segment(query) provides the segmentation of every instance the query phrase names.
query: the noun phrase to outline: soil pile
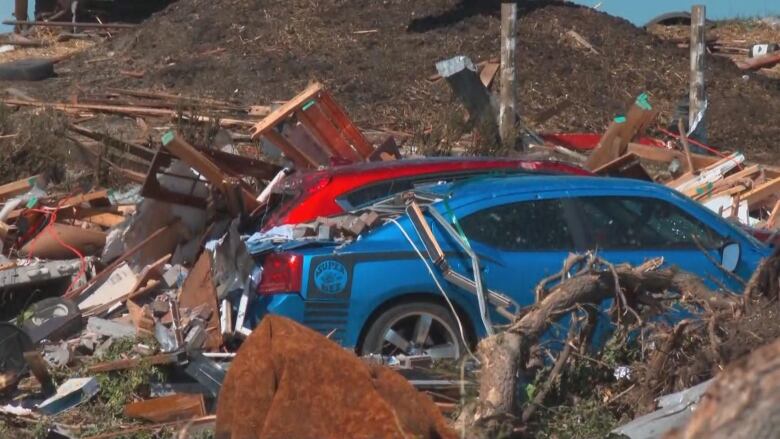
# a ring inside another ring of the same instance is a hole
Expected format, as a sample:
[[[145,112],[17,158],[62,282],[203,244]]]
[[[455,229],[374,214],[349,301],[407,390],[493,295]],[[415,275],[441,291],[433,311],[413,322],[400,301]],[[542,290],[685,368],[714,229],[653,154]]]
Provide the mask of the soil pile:
[[[290,98],[316,77],[326,83],[361,126],[423,131],[446,119],[453,108],[446,82],[429,83],[435,62],[455,55],[466,54],[476,62],[499,56],[499,1],[464,0],[319,0],[263,0],[180,0],[133,30],[61,64],[62,77],[44,84],[46,90],[63,96],[68,84],[77,81],[80,88],[117,86],[128,87],[167,88],[179,92],[261,104]],[[570,103],[562,112],[535,128],[548,131],[565,130],[603,131],[614,114],[622,112],[636,95],[647,90],[667,121],[681,98],[687,95],[688,65],[687,52],[619,18],[558,1],[523,2],[519,26],[521,109],[527,120],[567,99]],[[707,72],[710,99],[709,144],[746,151],[757,161],[773,157],[772,144],[780,134],[774,115],[780,113],[780,82],[754,75],[745,76],[727,59],[710,58]],[[120,74],[120,70],[145,71],[143,78],[133,78]],[[578,33],[594,47],[594,52],[579,43],[570,31]]]

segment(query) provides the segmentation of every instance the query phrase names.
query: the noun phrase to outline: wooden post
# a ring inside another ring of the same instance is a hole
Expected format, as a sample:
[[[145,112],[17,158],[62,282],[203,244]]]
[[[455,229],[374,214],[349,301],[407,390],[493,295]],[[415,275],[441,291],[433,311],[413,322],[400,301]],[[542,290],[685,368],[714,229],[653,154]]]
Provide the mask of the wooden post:
[[[28,0],[15,0],[15,5],[14,14],[16,21],[26,21],[28,18]],[[23,25],[16,25],[14,29],[14,33],[19,33],[24,29]]]
[[[690,57],[690,82],[689,121],[688,125],[689,129],[693,126],[697,114],[703,109],[705,102],[705,87],[704,70],[705,48],[705,23],[706,9],[704,5],[695,5],[692,7],[691,20]]]
[[[500,75],[500,80],[499,129],[501,140],[506,147],[514,147],[516,136],[517,91],[516,90],[516,50],[517,28],[516,24],[517,16],[517,1],[504,1],[501,5],[501,43],[500,54],[501,58]]]

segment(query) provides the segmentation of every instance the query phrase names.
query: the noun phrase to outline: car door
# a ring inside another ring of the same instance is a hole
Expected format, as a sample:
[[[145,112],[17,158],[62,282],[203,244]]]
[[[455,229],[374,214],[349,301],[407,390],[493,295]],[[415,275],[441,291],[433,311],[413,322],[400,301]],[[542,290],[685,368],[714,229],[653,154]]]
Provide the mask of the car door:
[[[739,286],[714,263],[720,260],[719,251],[725,241],[719,234],[687,212],[672,203],[658,198],[633,195],[612,195],[608,196],[582,196],[572,200],[577,206],[588,249],[595,250],[606,260],[613,263],[629,263],[637,265],[656,257],[663,257],[665,265],[673,265],[700,276],[714,288],[724,284],[732,289]]]
[[[568,254],[579,247],[570,217],[573,207],[566,198],[552,198],[520,201],[509,201],[479,210],[458,220],[465,235],[475,252],[479,255],[483,273],[483,281],[488,288],[508,295],[522,306],[529,305],[535,301],[534,289],[540,280],[560,271]],[[464,271],[471,272],[467,265]]]

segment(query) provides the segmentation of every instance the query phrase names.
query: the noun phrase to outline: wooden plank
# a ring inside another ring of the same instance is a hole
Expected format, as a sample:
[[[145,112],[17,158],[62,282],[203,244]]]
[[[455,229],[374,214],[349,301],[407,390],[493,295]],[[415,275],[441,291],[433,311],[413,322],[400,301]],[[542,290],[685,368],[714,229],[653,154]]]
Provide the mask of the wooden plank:
[[[189,273],[183,284],[179,293],[179,306],[184,308],[193,309],[202,304],[206,304],[214,310],[219,309],[217,303],[217,293],[212,280],[211,259],[208,252],[203,252]],[[204,348],[211,351],[217,350],[222,343],[222,338],[220,333],[218,313],[214,312],[207,322],[206,328],[208,335]]]
[[[145,286],[146,286],[149,281],[155,279],[159,280],[162,275],[162,269],[172,256],[172,253],[167,254],[156,261],[144,267],[138,276],[135,284],[130,290],[129,297],[136,297],[132,294]]]
[[[181,136],[177,135],[171,130],[162,136],[162,143],[165,148],[184,162],[196,170],[222,193],[229,197],[230,188],[228,184],[229,177],[207,156],[185,141]],[[256,195],[251,193],[245,188],[242,185],[239,190],[242,198],[245,210],[249,212],[253,211],[259,204],[256,199]],[[236,216],[242,212],[233,211]]]
[[[48,396],[54,394],[56,390],[52,377],[48,370],[46,363],[41,355],[38,351],[23,352],[23,357],[29,366],[32,373],[35,377],[37,381],[41,384],[44,394]]]
[[[750,209],[758,207],[759,203],[764,201],[771,196],[780,196],[780,177],[769,181],[759,186],[748,192],[743,196],[743,200],[747,202]]]
[[[252,138],[256,139],[263,135],[274,127],[280,122],[288,117],[298,109],[298,108],[312,99],[316,99],[323,89],[322,83],[315,82],[311,84],[303,91],[286,103],[278,108],[252,127],[251,132]]]
[[[321,165],[327,165],[327,163],[321,163],[309,156],[291,144],[284,136],[274,129],[270,129],[263,133],[264,137],[280,149],[296,166],[304,168],[316,168]]]
[[[773,208],[769,217],[766,222],[766,226],[771,229],[777,228],[777,223],[780,216],[780,200],[778,200]]]
[[[178,420],[195,418],[205,416],[206,412],[204,398],[203,394],[175,394],[131,403],[126,405],[124,409],[124,415],[131,418],[138,418],[147,420],[153,422],[168,422]]]
[[[250,109],[229,102],[206,98],[178,95],[162,92],[147,90],[136,90],[117,88],[110,88],[106,90],[111,93],[143,98],[166,100],[183,101],[191,102],[209,106],[222,107],[233,110],[242,111],[247,111]],[[261,116],[267,115],[270,112],[266,106],[252,106],[255,110],[254,115]],[[263,112],[259,111],[262,107]]]
[[[642,166],[637,156],[632,153],[627,153],[614,160],[594,170],[593,173],[600,175],[638,179],[646,181],[653,181],[652,177],[647,172]]]
[[[684,163],[686,159],[685,154],[679,151],[669,149],[660,147],[644,145],[635,143],[629,143],[627,150],[635,154],[644,159],[652,161],[657,161],[667,163],[671,162],[675,158]],[[696,154],[694,152],[691,157],[696,168],[703,168],[711,165],[719,161],[721,157]]]
[[[646,127],[655,117],[656,113],[649,106],[645,94],[638,96],[625,117],[618,117],[611,123],[596,149],[591,153],[586,164],[587,169],[595,169],[617,158],[625,153],[629,143],[638,135],[642,133]]]
[[[120,28],[131,29],[138,27],[134,24],[118,23],[91,23],[67,22],[45,21],[6,20],[5,20],[1,23],[8,25],[38,26],[49,27],[93,28],[108,29],[106,28],[116,29]]]
[[[4,201],[17,195],[23,194],[27,192],[39,182],[42,183],[41,186],[46,185],[42,175],[36,175],[8,183],[0,186],[0,201]]]
[[[489,62],[485,64],[480,72],[480,80],[484,86],[489,88],[493,81],[499,69],[500,65],[501,64]]]
[[[328,150],[330,154],[348,161],[364,161],[341,136],[333,125],[318,108],[319,105],[313,105],[304,111],[302,110],[294,112],[299,121],[303,123],[308,132],[313,135],[320,145]]]
[[[125,221],[125,217],[121,215],[115,213],[109,212],[103,212],[101,213],[94,213],[83,216],[82,215],[80,219],[103,227],[110,228],[120,224]]]
[[[373,153],[374,148],[351,120],[341,106],[337,104],[331,95],[325,90],[321,95],[320,102],[323,106],[323,110],[335,123],[347,137],[354,148],[360,155],[366,159]]]
[[[692,197],[696,196],[698,198],[716,192],[717,189],[727,187],[738,182],[743,179],[750,178],[759,173],[761,169],[759,165],[754,165],[728,176],[721,180],[712,184],[705,184],[685,190],[684,192],[687,196]]]

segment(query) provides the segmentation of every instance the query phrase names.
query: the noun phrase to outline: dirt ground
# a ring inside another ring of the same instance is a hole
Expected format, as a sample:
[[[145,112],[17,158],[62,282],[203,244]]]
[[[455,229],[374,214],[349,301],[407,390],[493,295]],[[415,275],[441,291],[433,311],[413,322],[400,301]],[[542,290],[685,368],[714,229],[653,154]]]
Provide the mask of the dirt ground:
[[[57,65],[61,77],[28,87],[33,95],[64,98],[70,94],[109,87],[148,88],[261,104],[290,98],[314,78],[324,81],[363,128],[390,128],[411,133],[429,131],[448,118],[454,107],[446,82],[429,82],[436,61],[465,53],[476,62],[499,56],[499,1],[389,0],[379,3],[366,0],[271,0],[260,3],[247,0],[179,0],[135,29],[121,34]],[[587,8],[547,1],[525,2],[519,22],[519,45],[521,110],[530,123],[537,114],[569,100],[564,110],[541,125],[530,124],[541,131],[603,131],[608,121],[641,92],[648,91],[655,106],[663,110],[662,120],[667,120],[688,86],[688,62],[686,51],[624,21]],[[709,144],[748,152],[752,160],[776,162],[779,155],[773,143],[780,133],[775,116],[780,110],[780,82],[754,74],[743,75],[728,59],[713,58],[707,68],[710,95]],[[572,29],[594,46],[597,53],[589,51],[566,33]],[[143,79],[119,74],[120,70],[144,71]]]

